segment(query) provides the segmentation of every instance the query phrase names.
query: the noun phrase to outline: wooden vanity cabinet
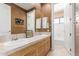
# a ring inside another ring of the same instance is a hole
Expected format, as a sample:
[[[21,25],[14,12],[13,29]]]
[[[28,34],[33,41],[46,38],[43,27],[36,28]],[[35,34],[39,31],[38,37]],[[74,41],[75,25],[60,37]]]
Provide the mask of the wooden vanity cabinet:
[[[32,47],[34,48],[29,47],[31,48],[28,50],[28,54],[26,50],[25,52],[25,55],[23,56],[36,56],[37,55],[37,51],[36,48]],[[26,49],[27,49],[27,48],[26,47]]]
[[[47,39],[45,43],[45,55],[49,52],[50,48],[50,39],[47,38]]]
[[[43,56],[47,55],[50,49],[50,37],[45,37],[47,38],[44,38],[38,42],[32,45],[20,50],[15,52],[9,55],[12,56]]]
[[[35,46],[30,46],[26,48],[24,48],[15,52],[9,55],[12,56],[35,56],[36,54],[36,48],[33,47]]]
[[[43,41],[37,44],[37,55],[40,56],[44,56],[44,47],[45,49],[44,41]]]

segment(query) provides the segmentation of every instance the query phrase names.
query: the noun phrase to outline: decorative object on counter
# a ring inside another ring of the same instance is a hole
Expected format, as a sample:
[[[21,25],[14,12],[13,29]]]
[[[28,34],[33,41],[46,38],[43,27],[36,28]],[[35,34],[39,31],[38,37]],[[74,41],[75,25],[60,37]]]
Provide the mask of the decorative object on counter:
[[[21,18],[16,18],[15,21],[16,24],[19,25],[23,25],[24,24],[24,20],[20,19]]]
[[[27,38],[32,37],[33,37],[33,31],[31,30],[27,30],[26,32],[26,36]]]

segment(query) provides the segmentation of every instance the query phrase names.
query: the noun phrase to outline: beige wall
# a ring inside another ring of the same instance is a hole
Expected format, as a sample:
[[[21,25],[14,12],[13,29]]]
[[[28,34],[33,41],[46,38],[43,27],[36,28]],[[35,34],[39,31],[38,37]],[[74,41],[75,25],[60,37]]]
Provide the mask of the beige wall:
[[[62,10],[54,13],[54,18],[60,17],[64,16],[64,11]]]

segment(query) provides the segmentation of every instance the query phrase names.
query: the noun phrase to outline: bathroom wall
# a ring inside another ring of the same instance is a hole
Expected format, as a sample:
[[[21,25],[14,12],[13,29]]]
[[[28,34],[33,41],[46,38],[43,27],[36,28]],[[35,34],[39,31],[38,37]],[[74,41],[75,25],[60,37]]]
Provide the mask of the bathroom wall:
[[[54,18],[61,17],[65,16],[64,15],[64,10],[59,11],[54,13]]]
[[[76,20],[74,21],[76,21],[75,26],[75,39],[76,37],[75,44],[75,55],[78,56],[79,56],[79,11],[78,7],[79,9],[79,4],[76,4],[76,7],[74,7],[78,9],[75,11],[76,15],[74,16],[76,16]]]
[[[1,3],[0,4],[0,12],[1,10],[0,15],[0,42],[2,42],[10,40],[11,36],[10,37],[11,33],[11,7],[5,4]]]
[[[11,4],[11,33],[13,34],[24,33],[26,29],[26,12],[17,6],[13,4]],[[24,20],[24,24],[22,25],[17,25],[15,22],[15,18],[19,18],[23,20]]]
[[[64,23],[54,23],[54,40],[57,40],[64,41]]]

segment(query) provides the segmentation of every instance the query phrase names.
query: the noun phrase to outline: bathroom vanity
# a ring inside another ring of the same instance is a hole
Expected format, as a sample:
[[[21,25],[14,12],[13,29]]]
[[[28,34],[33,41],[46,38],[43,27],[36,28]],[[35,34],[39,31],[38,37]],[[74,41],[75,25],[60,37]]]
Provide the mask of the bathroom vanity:
[[[4,44],[3,48],[2,46],[3,50],[0,50],[1,54],[3,51],[3,54],[11,56],[43,56],[47,55],[50,50],[50,35],[39,35],[29,38],[21,38],[13,42],[8,42],[4,43]]]

